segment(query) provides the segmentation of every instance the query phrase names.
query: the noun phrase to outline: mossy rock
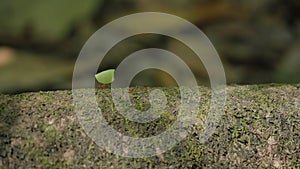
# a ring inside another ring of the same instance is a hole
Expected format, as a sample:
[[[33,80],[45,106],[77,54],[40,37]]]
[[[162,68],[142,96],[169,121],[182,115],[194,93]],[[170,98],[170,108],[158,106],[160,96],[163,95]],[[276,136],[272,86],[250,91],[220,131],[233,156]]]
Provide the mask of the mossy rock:
[[[15,95],[0,95],[0,168],[136,168],[270,168],[299,168],[300,152],[300,85],[271,85],[227,86],[227,100],[225,108],[225,113],[212,137],[206,143],[199,143],[197,139],[202,129],[201,125],[189,127],[188,136],[171,150],[166,152],[161,155],[147,158],[127,158],[114,155],[97,146],[86,134],[78,121],[73,107],[71,91],[57,91],[26,93]],[[96,91],[98,104],[107,120],[116,128],[123,126],[119,131],[129,135],[144,137],[161,132],[170,126],[176,117],[176,107],[180,102],[179,88],[162,88],[168,99],[168,108],[161,118],[152,124],[138,124],[126,121],[117,112],[113,106],[109,89],[102,89]],[[149,107],[147,87],[130,88],[132,100],[137,109],[144,110]],[[196,115],[204,120],[209,108],[210,89],[205,87],[199,87],[201,94],[201,109]]]

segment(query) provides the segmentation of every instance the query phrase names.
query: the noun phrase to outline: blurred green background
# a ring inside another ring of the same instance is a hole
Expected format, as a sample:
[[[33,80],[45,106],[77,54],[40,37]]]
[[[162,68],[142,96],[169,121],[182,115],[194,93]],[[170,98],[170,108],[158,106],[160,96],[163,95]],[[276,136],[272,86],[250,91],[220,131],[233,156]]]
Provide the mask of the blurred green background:
[[[152,11],[170,13],[186,19],[199,27],[208,37],[219,53],[225,69],[228,83],[248,84],[259,83],[300,83],[300,0],[285,1],[281,0],[238,0],[192,0],[188,1],[178,0],[162,0],[158,1],[142,0],[90,0],[86,1],[72,0],[61,1],[57,0],[48,1],[30,0],[25,1],[19,0],[1,0],[0,5],[0,93],[17,93],[31,91],[66,89],[71,89],[73,67],[77,57],[84,43],[94,32],[107,23],[122,16],[138,12]],[[115,67],[129,54],[137,50],[150,47],[157,47],[169,50],[181,57],[190,67],[197,78],[199,84],[208,84],[207,74],[201,63],[186,46],[170,38],[157,35],[146,34],[133,37],[125,40],[118,44],[108,53],[103,62],[99,67],[99,71]],[[174,81],[168,74],[158,71],[142,71],[133,81],[131,85],[166,86],[174,85]]]

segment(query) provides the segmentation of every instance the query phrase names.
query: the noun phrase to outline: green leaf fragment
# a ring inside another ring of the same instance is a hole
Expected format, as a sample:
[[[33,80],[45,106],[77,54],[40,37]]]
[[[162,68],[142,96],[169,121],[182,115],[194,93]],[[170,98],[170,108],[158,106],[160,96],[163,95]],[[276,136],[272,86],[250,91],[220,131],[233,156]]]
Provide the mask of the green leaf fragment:
[[[108,84],[112,83],[114,79],[114,75],[115,69],[108,69],[110,70],[106,70],[99,73],[95,75],[96,80],[100,83],[104,84]]]

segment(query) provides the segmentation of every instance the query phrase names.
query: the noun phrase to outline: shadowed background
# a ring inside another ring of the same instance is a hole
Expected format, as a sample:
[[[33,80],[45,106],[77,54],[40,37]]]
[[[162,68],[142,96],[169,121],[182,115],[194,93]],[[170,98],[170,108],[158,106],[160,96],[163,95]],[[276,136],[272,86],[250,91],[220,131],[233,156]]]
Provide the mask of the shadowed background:
[[[94,32],[107,23],[122,16],[138,12],[145,12],[150,11],[170,13],[186,19],[200,28],[208,37],[218,52],[224,65],[228,83],[250,84],[257,83],[300,83],[300,78],[300,37],[300,2],[296,0],[285,1],[259,0],[252,1],[216,0],[195,0],[187,1],[175,0],[171,2],[166,0],[157,1],[135,0],[92,0],[83,2],[78,0],[60,1],[56,0],[44,2],[36,0],[23,1],[19,0],[12,1],[4,0],[0,2],[0,93],[17,93],[29,91],[71,89],[73,67],[77,57],[84,43]],[[125,40],[113,47],[99,67],[99,71],[111,68],[116,68],[121,61],[132,52],[142,49],[152,47],[162,48],[173,52],[187,63],[197,78],[199,84],[209,84],[207,74],[200,60],[183,44],[171,38],[158,35],[146,34],[132,37]],[[140,73],[133,80],[132,85],[163,86],[171,86],[176,85],[172,77],[162,71],[148,70]]]

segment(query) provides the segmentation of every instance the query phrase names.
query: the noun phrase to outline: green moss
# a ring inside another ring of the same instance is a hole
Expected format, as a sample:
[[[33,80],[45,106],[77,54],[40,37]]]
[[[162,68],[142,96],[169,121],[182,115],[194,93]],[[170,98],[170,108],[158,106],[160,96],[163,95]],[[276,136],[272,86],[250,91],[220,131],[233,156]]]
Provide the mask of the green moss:
[[[56,140],[59,140],[62,136],[63,135],[52,126],[49,126],[45,128],[44,134],[47,140],[47,142],[52,142]]]
[[[27,168],[100,168],[221,168],[266,168],[270,167],[277,168],[297,168],[300,157],[299,151],[300,143],[299,139],[300,127],[299,98],[300,94],[299,85],[272,85],[232,86],[227,87],[227,101],[224,114],[214,134],[206,143],[200,144],[198,138],[203,128],[203,124],[210,107],[209,99],[210,93],[209,88],[199,87],[201,106],[197,116],[203,121],[188,128],[188,136],[171,150],[159,156],[137,159],[125,158],[106,152],[95,144],[85,133],[79,123],[73,108],[71,91],[40,92],[15,95],[0,95],[0,115],[1,147],[0,158],[3,168],[16,168],[20,167]],[[141,124],[124,119],[117,111],[114,106],[108,89],[96,91],[97,101],[107,121],[120,132],[133,137],[147,137],[158,134],[169,128],[177,117],[177,109],[180,104],[180,97],[178,88],[161,88],[165,93],[168,99],[167,108],[163,112],[160,118],[151,123]],[[149,88],[138,87],[129,89],[131,100],[140,111],[149,108]]]

